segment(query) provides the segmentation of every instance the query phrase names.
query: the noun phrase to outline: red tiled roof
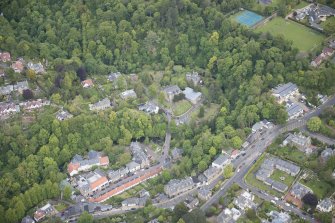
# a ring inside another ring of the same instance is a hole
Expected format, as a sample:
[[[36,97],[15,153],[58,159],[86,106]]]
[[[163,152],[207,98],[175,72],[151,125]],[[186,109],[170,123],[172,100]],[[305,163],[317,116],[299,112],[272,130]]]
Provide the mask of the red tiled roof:
[[[44,218],[46,214],[45,213],[43,210],[37,210],[34,214],[34,218],[37,222],[38,221],[43,218]]]
[[[69,163],[67,169],[69,174],[71,174],[75,169],[77,171],[79,169],[80,165],[79,163],[71,163],[73,162]]]
[[[120,193],[120,192],[125,190],[131,187],[148,179],[161,172],[162,170],[163,169],[159,167],[149,172],[124,184],[104,194],[99,197],[95,198],[90,198],[89,201],[94,202],[101,202],[115,195]]]
[[[334,49],[332,49],[327,47],[325,48],[324,48],[322,52],[323,52],[323,53],[328,55],[329,54],[333,54],[334,53]]]
[[[100,178],[99,179],[92,183],[91,182],[90,188],[93,190],[100,186],[101,186],[107,183],[108,181],[108,180],[105,176]]]
[[[109,160],[108,156],[103,156],[105,157],[100,157],[99,159],[100,165],[104,166],[109,165]]]
[[[0,53],[0,59],[4,62],[10,61],[11,60],[11,56],[9,52],[2,52],[4,53]]]
[[[86,80],[85,80],[81,82],[83,86],[85,85],[89,86],[93,86],[93,82],[92,79],[88,79]]]
[[[231,154],[231,156],[235,156],[239,154],[241,152],[238,150],[233,150]]]

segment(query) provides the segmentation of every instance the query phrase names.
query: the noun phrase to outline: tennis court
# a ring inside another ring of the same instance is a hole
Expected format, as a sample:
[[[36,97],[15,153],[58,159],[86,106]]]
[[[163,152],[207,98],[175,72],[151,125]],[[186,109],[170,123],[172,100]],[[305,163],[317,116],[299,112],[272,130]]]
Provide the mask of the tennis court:
[[[247,26],[250,27],[254,26],[256,24],[263,19],[263,16],[257,14],[253,12],[245,10],[245,11],[239,13],[235,16],[235,20],[239,23]]]

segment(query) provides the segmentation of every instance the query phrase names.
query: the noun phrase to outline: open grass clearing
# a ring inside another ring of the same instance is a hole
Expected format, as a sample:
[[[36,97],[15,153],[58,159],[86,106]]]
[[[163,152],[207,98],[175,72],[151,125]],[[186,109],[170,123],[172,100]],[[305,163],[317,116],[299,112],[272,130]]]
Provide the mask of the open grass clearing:
[[[54,207],[58,212],[62,212],[63,211],[69,206],[63,203],[59,203],[56,205],[54,205]]]
[[[198,116],[201,106],[194,110],[191,115],[192,119],[198,119],[200,121],[206,121],[211,119],[214,118],[219,111],[220,109],[220,105],[212,103],[209,105],[211,106],[203,105],[205,109],[204,113],[204,117],[200,118],[198,118]]]
[[[287,185],[288,186],[290,186],[293,182],[295,178],[292,176],[282,171],[276,169],[270,177],[270,178],[279,182],[281,182]],[[285,180],[282,180],[283,179]]]
[[[189,110],[192,106],[190,102],[184,99],[174,103],[173,108],[173,112],[175,116],[179,116],[183,114]]]
[[[256,31],[265,33],[268,32],[275,36],[279,35],[283,36],[287,40],[292,41],[293,47],[305,52],[311,51],[319,46],[324,42],[325,36],[322,34],[298,23],[278,17],[257,28]]]
[[[322,181],[315,175],[312,175],[307,178],[300,181],[303,185],[305,185],[311,189],[312,189],[314,194],[319,198],[317,199],[322,199],[328,196],[332,193],[334,193],[334,188],[332,188],[332,186],[326,182]]]

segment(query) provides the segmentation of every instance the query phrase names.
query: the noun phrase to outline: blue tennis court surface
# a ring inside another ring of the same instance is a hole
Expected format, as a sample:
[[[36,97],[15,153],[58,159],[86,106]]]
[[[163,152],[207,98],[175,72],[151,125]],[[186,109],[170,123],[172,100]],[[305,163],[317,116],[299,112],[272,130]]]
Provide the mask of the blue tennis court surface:
[[[249,27],[251,27],[263,19],[263,17],[253,12],[249,11],[244,11],[235,17],[237,18],[235,18],[238,23],[245,25]]]

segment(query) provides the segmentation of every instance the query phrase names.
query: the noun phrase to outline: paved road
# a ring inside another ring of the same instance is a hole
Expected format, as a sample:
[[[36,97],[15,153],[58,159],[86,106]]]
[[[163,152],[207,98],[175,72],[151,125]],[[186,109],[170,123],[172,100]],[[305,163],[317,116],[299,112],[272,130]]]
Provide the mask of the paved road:
[[[270,130],[266,131],[261,138],[261,139],[249,145],[247,149],[246,150],[246,155],[239,158],[239,160],[234,162],[233,166],[234,165],[237,170],[240,165],[240,170],[235,172],[234,176],[227,180],[226,182],[217,193],[216,193],[202,206],[201,207],[202,211],[207,209],[213,204],[217,202],[220,197],[224,195],[234,182],[237,182],[242,179],[248,171],[252,165],[254,160],[255,160],[264,152],[266,148],[279,134],[278,129],[279,131],[279,127],[275,127]]]
[[[246,190],[248,190],[260,198],[267,201],[271,201],[284,210],[288,212],[294,213],[301,218],[307,220],[311,222],[315,222],[313,218],[308,215],[304,214],[304,212],[294,206],[291,205],[287,206],[287,204],[285,201],[278,198],[277,199],[273,196],[266,193],[262,191],[257,188],[252,187],[249,185],[248,185],[243,181],[237,183],[242,188]]]
[[[313,138],[315,138],[324,143],[328,145],[335,145],[335,140],[327,137],[323,135],[317,133],[313,133],[308,131],[307,128],[303,128],[300,130],[304,132]]]
[[[255,160],[264,152],[268,145],[272,143],[272,142],[278,135],[282,133],[293,129],[305,125],[306,121],[312,117],[319,115],[327,107],[331,106],[335,104],[335,96],[332,96],[327,102],[317,108],[317,109],[306,114],[301,118],[288,122],[285,126],[276,126],[269,130],[267,130],[259,140],[249,145],[246,149],[246,153],[245,158],[241,158],[237,161],[233,163],[235,167],[240,167],[239,169],[232,178],[228,179],[218,192],[217,192],[204,204],[201,207],[202,210],[207,210],[212,204],[216,203],[221,196],[223,196],[233,183],[236,182],[240,184],[244,183],[243,179],[246,174],[249,170],[253,164],[254,160]],[[269,201],[271,200],[265,199]]]

